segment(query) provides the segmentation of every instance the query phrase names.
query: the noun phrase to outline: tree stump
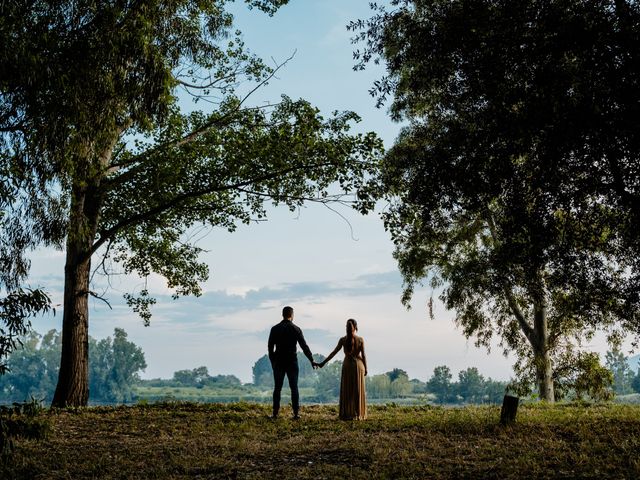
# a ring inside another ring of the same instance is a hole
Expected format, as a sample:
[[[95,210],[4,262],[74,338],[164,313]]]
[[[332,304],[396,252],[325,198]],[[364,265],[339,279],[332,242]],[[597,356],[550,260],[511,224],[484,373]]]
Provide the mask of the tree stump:
[[[503,399],[502,409],[501,410],[500,423],[503,425],[507,425],[515,422],[518,407],[519,403],[519,397],[509,395],[505,395]]]

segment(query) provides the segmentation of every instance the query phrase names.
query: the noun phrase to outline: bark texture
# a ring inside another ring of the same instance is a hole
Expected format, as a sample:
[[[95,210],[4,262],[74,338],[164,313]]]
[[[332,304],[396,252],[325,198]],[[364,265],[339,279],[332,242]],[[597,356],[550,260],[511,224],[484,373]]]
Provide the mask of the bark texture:
[[[89,328],[88,298],[90,293],[91,251],[96,235],[101,203],[100,178],[85,180],[89,175],[80,176],[85,181],[77,181],[73,189],[68,226],[62,332],[62,350],[58,382],[51,406],[57,407],[86,406],[89,398],[89,354],[88,350]]]

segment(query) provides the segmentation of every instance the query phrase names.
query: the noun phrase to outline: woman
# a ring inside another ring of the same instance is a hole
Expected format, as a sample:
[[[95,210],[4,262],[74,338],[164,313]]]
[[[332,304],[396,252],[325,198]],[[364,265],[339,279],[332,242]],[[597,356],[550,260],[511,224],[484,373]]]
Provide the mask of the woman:
[[[349,318],[346,325],[346,336],[341,338],[332,353],[318,366],[322,367],[327,363],[343,348],[345,354],[342,369],[339,410],[339,417],[343,420],[363,420],[367,417],[365,386],[365,377],[367,373],[367,366],[363,339],[355,334],[357,330],[357,321]]]

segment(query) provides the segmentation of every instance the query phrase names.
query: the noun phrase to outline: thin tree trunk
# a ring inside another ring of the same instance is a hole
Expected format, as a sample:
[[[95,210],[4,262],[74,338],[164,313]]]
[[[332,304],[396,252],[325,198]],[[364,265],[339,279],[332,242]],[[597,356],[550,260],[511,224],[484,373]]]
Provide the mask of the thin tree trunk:
[[[504,288],[505,297],[510,308],[521,330],[531,346],[533,354],[536,371],[536,381],[538,388],[540,398],[551,403],[555,402],[555,397],[553,383],[553,372],[550,353],[550,339],[543,289],[538,296],[538,300],[534,301],[534,315],[533,328],[529,323],[518,305],[516,300],[510,288],[505,285]]]
[[[555,399],[550,351],[548,326],[548,322],[544,300],[535,303],[534,312],[534,330],[535,342],[533,346],[534,358],[539,394],[541,399],[553,404]]]

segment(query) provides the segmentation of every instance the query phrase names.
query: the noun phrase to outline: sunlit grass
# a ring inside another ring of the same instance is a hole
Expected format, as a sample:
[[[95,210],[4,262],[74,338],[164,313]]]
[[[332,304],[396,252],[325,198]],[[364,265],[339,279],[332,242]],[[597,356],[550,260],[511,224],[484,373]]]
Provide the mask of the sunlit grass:
[[[370,406],[368,420],[361,422],[344,422],[337,420],[337,406],[304,406],[302,421],[291,420],[291,410],[285,407],[280,420],[269,420],[270,405],[248,403],[218,404],[166,403],[123,407],[101,407],[44,413],[51,423],[51,434],[44,440],[19,440],[12,460],[0,468],[0,478],[336,478],[635,478],[640,474],[640,407],[624,405],[528,405],[520,407],[516,424],[505,428],[499,425],[500,407],[467,407],[463,408]]]

